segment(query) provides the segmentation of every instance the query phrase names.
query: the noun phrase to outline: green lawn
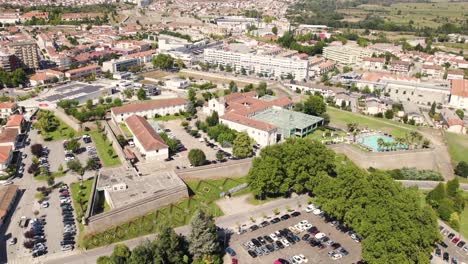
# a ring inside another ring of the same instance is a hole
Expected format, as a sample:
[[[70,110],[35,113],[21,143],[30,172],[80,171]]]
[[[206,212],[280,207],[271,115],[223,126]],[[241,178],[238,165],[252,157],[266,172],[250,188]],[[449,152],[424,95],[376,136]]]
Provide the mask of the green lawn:
[[[51,177],[55,179],[55,178],[59,178],[60,177],[65,176],[65,173],[61,172],[53,172],[51,175]],[[32,178],[36,179],[34,180],[43,181],[47,181],[48,177],[44,175],[39,175]]]
[[[331,133],[333,133],[334,137],[339,137],[346,136],[346,133],[345,133],[341,131],[333,131],[329,129],[323,129],[325,130],[318,129],[314,131],[306,137],[310,138],[321,141],[322,140],[329,140],[334,139],[331,137]],[[325,133],[325,137],[323,137],[324,134],[322,133]]]
[[[460,231],[465,238],[467,238],[468,236],[468,198],[468,192],[464,192],[465,201],[467,202],[466,204],[465,202],[465,207],[460,216]]]
[[[89,132],[89,134],[92,138],[93,142],[95,143],[97,152],[100,159],[102,163],[102,165],[106,167],[119,165],[122,163],[121,162],[110,142],[107,138],[103,138],[103,134],[97,131],[98,130],[94,130]]]
[[[455,164],[461,161],[463,161],[468,162],[468,136],[446,132],[445,135],[445,139],[447,142],[449,154],[451,158],[453,163]]]
[[[357,123],[360,128],[364,128],[366,127],[375,130],[379,130],[391,134],[396,137],[404,137],[406,133],[407,133],[413,130],[417,130],[417,127],[385,119],[372,117],[336,109],[337,108],[328,107],[327,112],[330,116],[330,124],[339,128],[346,129],[348,123]]]
[[[120,127],[125,137],[129,138],[132,137],[132,134],[128,128],[125,123],[121,122],[120,124],[119,122],[119,127]]]
[[[154,119],[154,120],[159,121],[168,121],[180,119],[184,119],[187,117],[183,115],[164,115],[166,116],[162,116],[155,118]]]
[[[174,227],[186,225],[190,222],[191,217],[195,211],[201,208],[207,209],[215,218],[224,214],[216,204],[215,200],[220,199],[220,193],[228,190],[245,182],[245,177],[243,178],[212,180],[190,181],[186,182],[190,190],[190,198],[182,200],[176,203],[158,209],[144,216],[134,219],[130,222],[109,229],[102,233],[94,234],[88,236],[82,239],[81,244],[82,242],[87,249],[106,245],[148,234],[156,232],[162,226],[169,226]]]
[[[51,132],[47,132],[41,131],[41,134],[44,139],[48,141],[53,141],[58,140],[67,139],[80,135],[80,133],[76,131],[67,125],[60,119],[56,116],[55,116],[59,122],[59,125],[56,130],[55,130]]]

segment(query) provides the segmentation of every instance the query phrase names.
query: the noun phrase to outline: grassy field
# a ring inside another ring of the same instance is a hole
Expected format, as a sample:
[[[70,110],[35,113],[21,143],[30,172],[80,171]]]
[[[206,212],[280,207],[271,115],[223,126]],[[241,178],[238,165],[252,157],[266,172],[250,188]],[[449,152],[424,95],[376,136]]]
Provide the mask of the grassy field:
[[[111,144],[107,138],[104,139],[101,133],[95,130],[89,132],[89,134],[92,138],[93,142],[95,143],[97,152],[100,159],[102,163],[102,165],[106,167],[119,165],[122,163],[121,162]]]
[[[228,190],[245,182],[245,177],[243,178],[212,180],[206,180],[188,181],[185,183],[189,186],[190,198],[182,200],[176,203],[158,209],[144,216],[136,218],[129,222],[109,229],[103,233],[93,234],[81,239],[86,248],[92,248],[106,245],[144,235],[156,232],[161,226],[169,226],[173,227],[182,226],[188,224],[194,212],[203,207],[216,217],[224,215],[215,202],[220,197],[220,193]],[[104,204],[104,211],[106,210]]]
[[[143,74],[140,76],[152,78],[155,79],[161,79],[172,74],[173,73],[163,71],[155,70],[156,71],[151,71]]]
[[[132,137],[132,134],[126,125],[126,124],[121,122],[120,124],[119,122],[119,127],[120,127],[122,131],[125,136],[125,137],[129,138]]]
[[[460,216],[460,231],[465,238],[468,238],[468,206],[466,203],[463,211]],[[465,201],[468,201],[468,192],[464,192]]]
[[[455,164],[461,161],[463,161],[468,162],[468,136],[446,132],[445,135],[445,139],[447,143],[448,147],[448,150],[453,163]]]
[[[59,122],[59,125],[56,130],[55,130],[51,132],[47,132],[45,133],[41,131],[41,134],[44,139],[50,141],[68,139],[75,136],[79,135],[80,133],[76,131],[67,125],[60,119],[56,116],[55,116]]]
[[[159,121],[168,121],[180,119],[184,119],[187,118],[183,115],[164,115],[166,116],[162,116],[155,118],[154,119],[154,120]]]
[[[328,107],[326,112],[330,115],[331,125],[336,126],[343,129],[346,129],[348,123],[357,123],[360,128],[366,127],[375,130],[379,130],[391,134],[396,137],[404,137],[405,134],[413,130],[417,130],[417,127],[380,118],[371,117],[340,110],[336,109],[337,108]]]
[[[399,24],[409,24],[410,21],[413,21],[414,25],[418,27],[425,26],[435,28],[447,22],[458,24],[465,19],[464,17],[468,9],[466,3],[458,3],[445,1],[426,3],[400,3],[389,6],[377,5],[361,5],[355,8],[337,10],[346,16],[344,20],[354,22],[362,20],[368,15],[377,15],[389,21]]]

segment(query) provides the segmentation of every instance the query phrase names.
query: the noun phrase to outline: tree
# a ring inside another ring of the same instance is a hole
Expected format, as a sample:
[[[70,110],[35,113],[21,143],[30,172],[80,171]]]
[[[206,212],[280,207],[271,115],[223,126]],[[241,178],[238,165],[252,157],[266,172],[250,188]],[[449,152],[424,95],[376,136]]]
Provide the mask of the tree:
[[[233,154],[235,157],[244,158],[252,156],[253,148],[253,140],[244,132],[240,133],[238,133],[233,143]]]
[[[172,68],[174,63],[174,59],[169,55],[163,54],[159,54],[155,57],[153,57],[152,62],[154,66],[163,70],[167,70]]]
[[[188,93],[188,100],[194,104],[195,106],[196,100],[196,92],[194,88],[189,88]]]
[[[119,145],[123,147],[124,146],[127,144],[127,141],[123,135],[119,134],[117,137],[117,142],[118,140]]]
[[[452,198],[456,196],[459,191],[460,186],[459,182],[457,178],[454,178],[454,179],[447,181],[446,188],[446,192],[448,197],[452,197]]]
[[[81,145],[79,141],[75,139],[70,139],[72,140],[68,140],[65,145],[65,149],[74,152],[72,153],[77,153],[78,151],[81,147]]]
[[[324,113],[326,112],[326,105],[322,97],[318,96],[309,96],[303,105],[304,109],[303,112],[310,115],[319,116]]]
[[[198,149],[191,149],[189,152],[188,157],[190,162],[192,166],[200,166],[205,164],[206,162],[206,158],[205,154],[202,150]]]
[[[393,119],[394,115],[394,113],[392,109],[387,109],[389,110],[386,110],[384,114],[385,118],[389,119]]]
[[[464,161],[460,161],[456,166],[454,172],[457,175],[466,178],[468,177],[468,163]]]
[[[137,96],[138,100],[145,100],[147,99],[147,95],[145,90],[143,88],[139,88],[137,92]]]
[[[445,198],[441,200],[437,209],[437,212],[439,216],[442,220],[447,221],[450,219],[450,215],[455,211],[454,204],[454,202],[448,198]]]
[[[153,251],[151,248],[151,244],[148,242],[144,242],[134,248],[131,253],[130,257],[128,260],[128,264],[153,264]]]
[[[202,210],[199,210],[194,213],[190,223],[191,228],[190,232],[188,236],[189,243],[189,251],[193,256],[194,260],[200,260],[205,256],[209,256],[219,254],[220,246],[217,240],[216,228],[213,217]]]
[[[429,116],[432,117],[434,117],[436,109],[436,104],[434,101],[431,106],[431,108],[429,112]]]
[[[125,97],[129,99],[133,97],[134,93],[134,90],[132,89],[125,89],[123,92],[123,93],[125,96]]]
[[[41,144],[32,144],[30,150],[31,148],[31,152],[34,156],[39,157],[42,155],[43,147]]]
[[[435,206],[437,207],[441,201],[445,198],[446,194],[445,185],[444,183],[439,183],[436,187],[427,194],[426,199],[426,200],[430,205]]]
[[[229,89],[231,93],[235,93],[238,92],[238,88],[236,83],[233,81],[232,80],[229,84]]]
[[[222,151],[218,151],[216,154],[216,158],[219,162],[220,161],[224,159],[224,153]]]
[[[86,168],[84,169],[89,170],[93,170],[97,165],[97,161],[95,159],[89,158],[86,163]]]
[[[460,218],[458,213],[457,212],[453,212],[450,216],[449,220],[448,221],[449,225],[454,229],[458,231],[460,230]]]
[[[163,228],[159,233],[158,238],[153,241],[154,260],[153,258],[154,264],[175,264],[184,263],[184,257],[186,254],[186,250],[183,239],[182,237],[176,234],[172,228]]]
[[[81,163],[78,159],[76,159],[67,162],[67,167],[71,170],[81,175],[85,172],[84,171],[83,167]]]
[[[176,62],[177,68],[179,68],[179,70],[185,68],[185,65],[183,61],[181,60],[183,59],[177,59]]]
[[[278,34],[278,29],[276,26],[272,28],[272,33],[276,35]]]
[[[37,120],[35,124],[34,125],[37,129],[43,132],[51,132],[56,130],[59,125],[59,122],[52,112],[48,111],[39,111],[37,115]]]
[[[464,111],[460,109],[457,109],[455,112],[458,117],[463,120],[464,116]]]
[[[219,122],[219,117],[217,111],[213,111],[213,113],[209,116],[206,118],[206,123],[211,127],[217,125]]]
[[[130,258],[131,252],[129,248],[126,245],[122,244],[118,244],[116,245],[115,245],[112,253],[110,257],[111,261],[115,264],[126,264],[129,258]]]

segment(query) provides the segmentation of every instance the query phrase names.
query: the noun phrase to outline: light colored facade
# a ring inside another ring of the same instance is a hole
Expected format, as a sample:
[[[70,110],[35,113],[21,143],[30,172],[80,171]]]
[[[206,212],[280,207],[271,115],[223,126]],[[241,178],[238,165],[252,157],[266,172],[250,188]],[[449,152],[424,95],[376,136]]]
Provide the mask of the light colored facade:
[[[323,56],[327,59],[335,61],[341,64],[349,65],[352,64],[356,64],[361,63],[364,58],[372,56],[373,51],[369,49],[359,47],[343,46],[329,46],[323,48]]]
[[[133,136],[133,141],[136,147],[144,157],[148,160],[163,160],[169,158],[169,149],[165,142],[157,133],[144,117],[133,115],[125,119],[125,123]]]
[[[167,80],[165,83],[166,88],[171,89],[185,89],[189,87],[189,80],[180,78],[174,78]]]
[[[204,61],[211,64],[217,64],[225,66],[229,65],[239,71],[243,68],[248,72],[253,72],[257,74],[263,74],[269,76],[273,76],[278,78],[285,77],[290,74],[297,80],[307,80],[309,69],[308,61],[304,60],[258,55],[240,53],[208,48],[204,50]]]
[[[109,71],[110,73],[114,73],[122,71],[125,71],[130,67],[139,65],[139,59],[135,58],[130,58],[124,59],[126,58],[122,59],[117,59],[119,60],[114,59],[109,61],[103,62],[102,69],[105,72]]]
[[[460,80],[452,80],[451,83],[451,87],[449,105],[456,108],[460,109],[464,109],[468,108],[468,80],[462,80],[464,79]]]
[[[94,75],[96,76],[101,74],[101,67],[98,65],[90,65],[83,67],[67,71],[66,73],[65,71],[65,76],[71,80],[76,79],[83,77]]]
[[[39,61],[38,48],[36,42],[32,41],[17,41],[19,42],[14,42],[9,45],[10,50],[12,50],[13,54],[16,56],[19,61],[21,65],[18,66],[28,69],[37,69],[39,66]]]
[[[17,104],[16,103],[6,102],[2,102],[4,103],[0,103],[0,118],[5,119],[19,111],[19,108]]]
[[[431,78],[436,79],[442,79],[444,74],[444,68],[438,65],[424,65],[423,64],[421,73],[424,75],[426,75]]]
[[[385,58],[380,58],[368,57],[364,57],[362,63],[362,68],[367,70],[374,71],[380,71],[384,70],[385,60]]]
[[[220,118],[220,122],[226,125],[230,128],[235,130],[239,132],[245,132],[258,144],[263,147],[271,145],[276,144],[276,127],[267,125],[269,124],[261,122],[250,120],[247,118],[239,115],[235,115],[227,114],[229,115],[224,115]]]
[[[157,115],[161,116],[170,115],[181,112],[182,111],[186,111],[188,102],[184,99],[180,98],[175,98],[171,99],[166,99],[147,101],[140,103],[129,104],[118,107],[111,108],[111,114],[112,118],[116,123],[123,122],[124,120],[132,115],[137,115],[149,118],[151,118]]]

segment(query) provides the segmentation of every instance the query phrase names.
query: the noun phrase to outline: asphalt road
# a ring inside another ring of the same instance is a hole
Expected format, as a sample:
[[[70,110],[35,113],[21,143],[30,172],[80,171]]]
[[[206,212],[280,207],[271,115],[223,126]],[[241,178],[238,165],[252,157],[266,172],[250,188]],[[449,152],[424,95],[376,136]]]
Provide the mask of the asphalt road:
[[[307,200],[307,196],[302,195],[289,199],[280,199],[258,206],[253,209],[237,214],[220,217],[216,219],[216,225],[222,228],[229,228],[234,229],[237,225],[245,223],[251,224],[249,218],[252,216],[259,219],[263,214],[271,215],[275,208],[284,208],[288,206],[293,209],[298,207],[298,203],[306,204]],[[53,254],[47,255],[42,261],[42,263],[53,264],[61,264],[65,263],[70,264],[94,264],[99,256],[112,254],[114,244],[108,246],[86,251],[77,251]],[[132,249],[141,243],[142,241],[155,239],[156,234],[145,236],[122,242]],[[189,230],[189,226],[183,226],[175,229],[176,232],[183,235],[187,234]]]

